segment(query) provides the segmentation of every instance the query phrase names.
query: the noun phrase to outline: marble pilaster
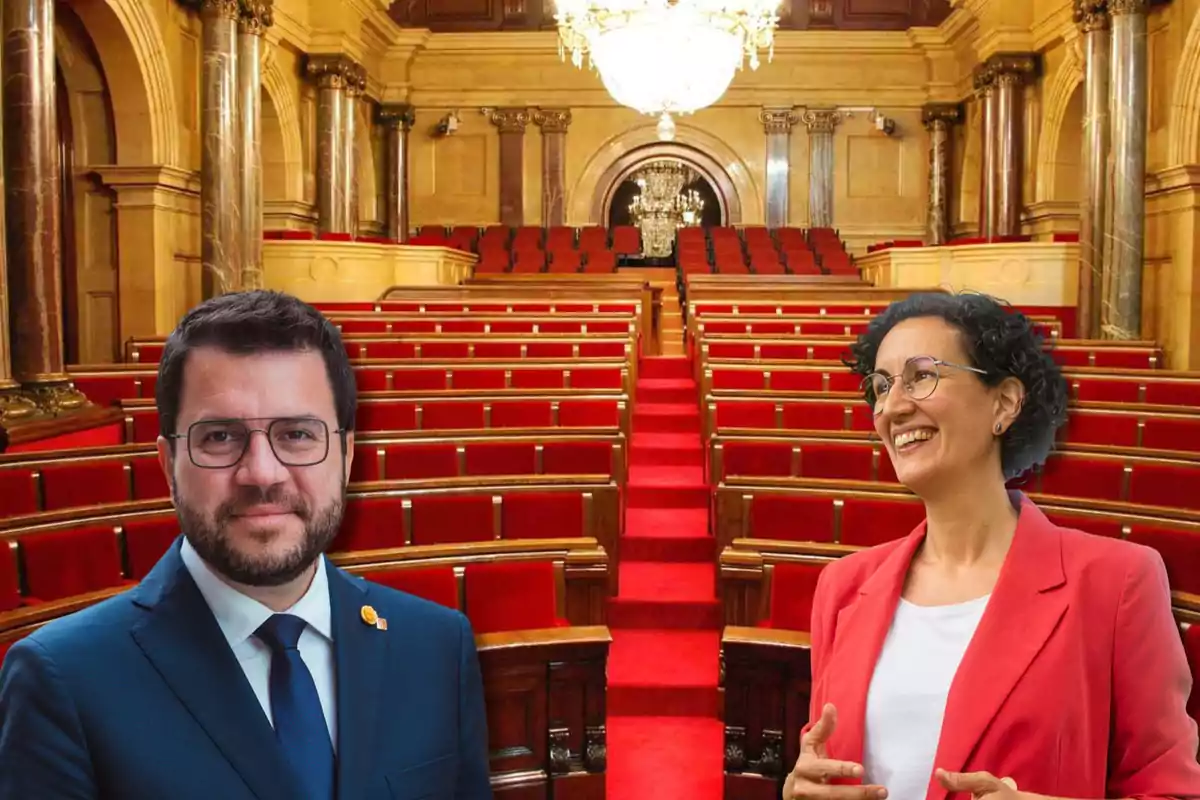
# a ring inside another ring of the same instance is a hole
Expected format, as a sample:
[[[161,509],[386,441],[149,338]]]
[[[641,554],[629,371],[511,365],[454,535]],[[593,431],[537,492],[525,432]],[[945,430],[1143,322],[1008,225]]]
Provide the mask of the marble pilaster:
[[[790,143],[791,130],[799,119],[793,108],[763,108],[758,116],[763,126],[766,139],[766,224],[768,228],[786,227],[789,221]]]
[[[566,136],[572,118],[570,109],[539,109],[533,112],[533,121],[539,126],[542,136],[542,205],[543,225],[548,226],[562,226],[565,222],[565,194]]]
[[[409,233],[408,184],[408,135],[415,121],[415,117],[412,107],[406,104],[380,106],[378,118],[386,133],[386,210],[385,231],[388,238],[401,242],[407,241]]]
[[[1079,222],[1079,288],[1076,335],[1080,338],[1098,338],[1100,329],[1100,312],[1104,270],[1104,247],[1108,196],[1106,180],[1111,143],[1109,100],[1111,38],[1108,0],[1074,0],[1074,19],[1082,34],[1084,54],[1084,97],[1081,200]]]
[[[357,65],[348,58],[338,55],[309,56],[305,71],[317,84],[317,166],[316,173],[318,222],[318,233],[349,233],[347,215],[348,204],[346,194],[347,184],[345,170],[345,98],[347,82],[357,81]]]
[[[996,221],[995,232],[997,236],[1013,236],[1021,233],[1023,169],[1022,159],[1024,122],[1023,91],[1026,80],[1035,73],[1036,61],[1033,56],[1025,54],[996,54],[988,62],[995,74],[995,154],[996,160],[995,207]]]
[[[272,0],[242,0],[242,10],[238,23],[238,91],[240,100],[241,166],[239,194],[241,217],[242,266],[239,287],[246,290],[262,288],[263,197],[261,115],[262,79],[261,52],[263,35],[273,22]]]
[[[12,374],[9,305],[4,213],[4,171],[0,168],[0,427],[31,417],[36,413],[36,407],[31,400],[19,392],[20,384],[12,378]],[[0,125],[0,153],[3,147],[2,125]]]
[[[342,98],[343,107],[342,114],[343,129],[342,136],[342,173],[344,177],[343,197],[345,205],[346,232],[357,236],[360,217],[359,194],[360,177],[358,173],[358,126],[359,120],[358,111],[366,81],[366,72],[357,65],[347,78]]]
[[[996,234],[998,218],[997,207],[997,184],[998,166],[996,140],[998,111],[998,98],[995,82],[995,71],[985,64],[977,67],[973,76],[974,90],[980,109],[981,138],[979,200],[979,236],[991,240]]]
[[[200,14],[202,23],[201,126],[201,256],[205,297],[235,291],[240,287],[243,262],[242,245],[242,201],[241,134],[239,106],[239,42],[238,28],[241,11],[239,0],[200,0]]]
[[[1110,0],[1112,39],[1110,101],[1112,158],[1112,200],[1104,256],[1105,273],[1100,332],[1103,338],[1125,340],[1142,338],[1141,319],[1144,242],[1147,126],[1147,0]]]
[[[526,128],[531,119],[530,110],[518,107],[486,109],[489,120],[499,129],[500,146],[499,150],[500,190],[500,224],[510,227],[520,227],[523,223],[523,181],[524,137]]]
[[[810,167],[809,227],[822,228],[833,227],[833,185],[834,163],[833,134],[837,125],[844,117],[843,113],[835,109],[806,109],[800,116],[809,133]]]
[[[2,13],[3,49],[2,63],[3,81],[6,250],[11,321],[11,376],[22,383],[26,400],[36,404],[41,414],[56,414],[86,405],[86,399],[68,385],[64,367],[61,270],[61,211],[54,39],[55,0],[6,0]]]
[[[956,104],[928,104],[922,110],[922,121],[930,135],[929,168],[929,184],[927,218],[927,236],[929,245],[943,245],[950,237],[950,222],[949,203],[950,191],[949,182],[951,158],[951,127],[962,119],[962,109]]]

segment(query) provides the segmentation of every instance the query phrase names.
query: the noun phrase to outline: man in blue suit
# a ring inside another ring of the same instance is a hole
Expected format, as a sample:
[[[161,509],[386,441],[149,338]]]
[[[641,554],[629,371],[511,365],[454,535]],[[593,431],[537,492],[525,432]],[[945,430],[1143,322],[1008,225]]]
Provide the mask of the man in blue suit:
[[[210,300],[189,312],[166,343],[157,386],[160,462],[169,477],[182,535],[138,587],[96,606],[46,625],[11,648],[0,672],[0,800],[83,798],[134,800],[374,800],[419,798],[465,800],[491,798],[482,685],[472,631],[462,614],[341,572],[322,556],[340,528],[353,449],[356,400],[354,377],[338,331],[309,305],[277,292],[246,292]]]

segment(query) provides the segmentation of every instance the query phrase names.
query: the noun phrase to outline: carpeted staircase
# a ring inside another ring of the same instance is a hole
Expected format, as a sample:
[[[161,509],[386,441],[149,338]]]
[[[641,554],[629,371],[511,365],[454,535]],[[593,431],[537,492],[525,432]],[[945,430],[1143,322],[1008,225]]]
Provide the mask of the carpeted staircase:
[[[646,800],[654,797],[717,800],[722,797],[722,724],[719,719],[718,662],[721,615],[715,588],[715,545],[708,529],[709,490],[704,479],[698,398],[690,361],[684,357],[656,357],[642,360],[637,381],[626,500],[625,533],[621,544],[620,593],[609,605],[608,621],[613,638],[608,667],[608,738],[607,795],[610,800]]]

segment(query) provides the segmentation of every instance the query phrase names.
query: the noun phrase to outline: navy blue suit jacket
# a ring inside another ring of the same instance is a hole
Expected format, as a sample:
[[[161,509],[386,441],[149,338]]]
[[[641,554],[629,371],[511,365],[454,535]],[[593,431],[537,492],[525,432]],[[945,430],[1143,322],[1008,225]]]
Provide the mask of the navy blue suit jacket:
[[[125,800],[295,800],[304,796],[289,770],[272,728],[212,614],[180,558],[178,540],[147,577],[133,590],[46,625],[11,648],[0,671],[0,800],[116,799]],[[329,564],[328,572],[335,651],[338,728],[338,800],[481,800],[491,798],[484,700],[477,654],[470,625],[460,613],[351,576]],[[368,603],[389,623],[385,632],[363,623],[359,613]]]

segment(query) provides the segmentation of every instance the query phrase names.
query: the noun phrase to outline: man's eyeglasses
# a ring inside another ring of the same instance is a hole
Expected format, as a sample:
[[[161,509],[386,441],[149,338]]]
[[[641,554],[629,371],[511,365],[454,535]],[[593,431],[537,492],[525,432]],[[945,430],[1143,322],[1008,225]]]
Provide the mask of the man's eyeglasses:
[[[885,398],[898,378],[909,397],[915,401],[927,399],[937,388],[940,378],[939,367],[945,367],[968,371],[986,376],[986,371],[975,367],[956,364],[944,361],[928,356],[916,356],[907,360],[903,372],[898,376],[893,376],[880,372],[872,372],[863,379],[862,388],[867,403],[879,414],[882,410]]]
[[[315,466],[328,457],[330,432],[327,424],[319,419],[304,417],[290,417],[272,419],[266,428],[252,427],[243,419],[203,420],[191,424],[186,433],[168,435],[169,439],[185,439],[190,459],[195,466],[207,469],[219,469],[232,467],[242,460],[254,432],[263,432],[275,456],[284,466],[295,467]],[[332,433],[343,434],[345,429],[337,429]]]

